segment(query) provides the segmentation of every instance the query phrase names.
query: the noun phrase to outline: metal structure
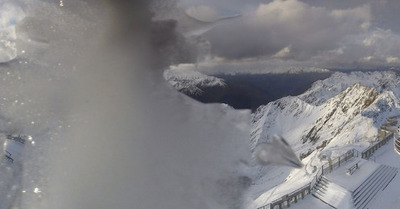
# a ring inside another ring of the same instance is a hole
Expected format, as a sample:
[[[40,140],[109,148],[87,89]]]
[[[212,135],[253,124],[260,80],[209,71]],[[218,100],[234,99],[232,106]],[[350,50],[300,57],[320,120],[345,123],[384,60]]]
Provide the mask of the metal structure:
[[[394,144],[394,149],[396,153],[400,155],[400,137],[396,138],[395,137]]]

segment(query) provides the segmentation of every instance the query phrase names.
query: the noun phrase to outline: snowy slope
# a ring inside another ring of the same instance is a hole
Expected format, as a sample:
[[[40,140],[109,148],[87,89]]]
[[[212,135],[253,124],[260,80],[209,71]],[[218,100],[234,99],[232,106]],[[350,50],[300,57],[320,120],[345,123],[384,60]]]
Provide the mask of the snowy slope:
[[[169,69],[164,72],[164,78],[177,90],[184,93],[192,95],[198,95],[203,93],[203,88],[217,86],[224,86],[226,85],[223,79],[217,78],[213,76],[209,76],[185,67],[184,68],[185,64],[182,64],[178,66],[173,66]]]
[[[283,191],[293,190],[305,184],[304,179],[309,179],[313,174],[315,167],[327,162],[320,159],[321,155],[335,157],[352,148],[361,150],[377,139],[379,126],[384,122],[386,118],[398,114],[400,110],[399,94],[400,92],[397,86],[400,80],[399,76],[392,72],[354,72],[349,74],[337,73],[325,80],[316,82],[310,89],[301,95],[282,98],[259,108],[252,116],[251,147],[253,148],[259,143],[267,141],[275,134],[282,135],[292,146],[298,155],[303,158],[304,168],[296,170],[277,167],[254,168],[253,173],[254,184],[250,192],[254,199],[258,198],[256,202],[261,203],[283,195]],[[279,173],[286,177],[285,182],[271,190],[274,185],[266,181],[274,182],[278,179],[282,180],[282,176],[273,177],[271,173]],[[261,192],[263,187],[265,193]],[[277,170],[272,172],[272,168]]]
[[[288,136],[288,130],[295,135],[301,134],[308,125],[310,125],[317,116],[315,112],[316,107],[309,104],[295,97],[289,96],[270,103],[257,109],[257,110],[253,115],[253,128],[251,134],[251,140],[253,147],[260,142],[264,142],[269,139],[275,134],[284,136],[286,139]]]

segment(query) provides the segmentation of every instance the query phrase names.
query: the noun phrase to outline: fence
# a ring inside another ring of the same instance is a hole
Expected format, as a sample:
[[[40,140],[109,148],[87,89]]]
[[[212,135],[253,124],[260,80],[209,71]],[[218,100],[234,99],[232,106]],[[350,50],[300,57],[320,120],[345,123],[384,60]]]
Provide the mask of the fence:
[[[388,135],[388,136],[372,145],[364,150],[361,154],[361,158],[366,159],[367,159],[379,148],[385,144],[393,137],[394,133],[392,133]]]
[[[352,158],[354,157],[358,157],[359,156],[359,152],[357,151],[358,150],[352,149],[350,150],[338,157],[331,160],[327,163],[323,165],[322,165],[321,169],[322,171],[321,175],[324,175],[329,173],[333,171],[333,169],[340,167],[340,165]]]
[[[396,152],[400,155],[400,138],[398,138],[394,140],[394,148]]]
[[[298,200],[302,199],[307,195],[311,193],[311,191],[314,187],[319,181],[323,174],[324,175],[330,173],[336,168],[340,167],[344,162],[346,162],[354,157],[360,157],[364,159],[368,159],[376,150],[385,144],[393,137],[393,132],[383,139],[370,146],[360,153],[358,150],[352,149],[348,151],[340,156],[330,160],[329,162],[321,166],[316,175],[314,179],[308,184],[290,193],[285,195],[280,199],[275,200],[268,204],[256,209],[279,209],[288,207],[292,204],[297,202]]]
[[[269,204],[266,205],[258,208],[259,209],[279,209],[288,207],[292,204],[296,203],[298,200],[302,199],[306,196],[311,193],[311,183],[307,184],[302,187],[297,189],[298,190],[293,191],[286,195],[285,195],[280,199],[278,199]]]
[[[312,189],[315,185],[317,183],[318,183],[322,175],[332,172],[333,169],[338,167],[342,164],[350,159],[355,156],[359,156],[359,152],[353,149],[352,149],[340,156],[323,165],[318,171],[315,178],[309,183],[298,189],[285,195],[280,199],[275,200],[272,202],[268,204],[258,208],[256,209],[279,209],[288,207],[292,204],[297,202],[298,200],[303,199],[306,195],[310,194]]]

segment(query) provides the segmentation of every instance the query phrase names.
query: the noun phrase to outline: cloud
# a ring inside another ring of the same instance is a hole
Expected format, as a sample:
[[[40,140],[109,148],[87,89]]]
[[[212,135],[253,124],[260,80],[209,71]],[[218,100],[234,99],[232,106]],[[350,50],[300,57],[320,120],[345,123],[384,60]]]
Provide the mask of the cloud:
[[[291,49],[291,47],[289,46],[287,47],[286,47],[281,50],[271,57],[276,58],[286,58],[290,55]]]
[[[217,62],[217,66],[226,65],[230,66],[243,62],[260,60],[261,64],[256,66],[264,66],[266,61],[273,61],[275,66],[278,60],[286,61],[285,66],[292,64],[325,68],[371,68],[400,65],[394,58],[398,57],[398,36],[400,28],[397,22],[400,2],[393,0],[381,0],[377,1],[369,0],[336,1],[324,0],[251,0],[247,1],[241,0],[233,2],[226,0],[213,1],[209,0],[178,0],[178,5],[184,9],[176,8],[176,11],[180,10],[199,19],[211,20],[220,15],[231,15],[241,13],[241,17],[217,24],[196,34],[194,38],[190,39],[191,47],[198,47],[195,51],[199,51],[197,61],[210,58],[207,62]],[[177,31],[184,34],[183,29],[193,29],[191,22],[186,21],[182,18],[175,18],[177,22]],[[180,12],[169,12],[176,15]]]
[[[368,56],[374,57],[378,60],[383,63],[392,64],[398,64],[399,62],[398,54],[400,54],[400,35],[396,34],[390,30],[384,30],[379,28],[372,31],[366,35],[362,42],[366,52],[369,52]]]
[[[398,54],[400,51],[399,47],[400,45],[400,37],[399,35],[394,33],[390,30],[386,30],[380,29],[379,28],[367,34],[363,41],[363,44],[367,47],[375,48],[375,50],[379,52],[378,53],[383,55],[392,54]]]
[[[398,57],[394,57],[390,56],[391,57],[387,57],[386,60],[387,63],[400,63],[400,59]]]
[[[354,8],[366,4],[370,5],[371,11],[371,15],[374,17],[371,20],[371,26],[386,29],[390,29],[396,32],[400,32],[400,27],[398,23],[398,12],[400,8],[400,1],[396,0],[359,0],[343,1],[321,0],[304,0],[302,1],[314,6],[324,7],[330,9],[339,9]]]
[[[191,7],[185,10],[187,14],[199,20],[207,22],[212,22],[218,19],[219,17],[217,10],[209,6],[197,6],[195,7]]]
[[[176,69],[194,71],[198,71],[208,75],[229,74],[278,74],[282,73],[305,72],[320,72],[325,73],[328,71],[326,69],[315,67],[308,62],[285,59],[281,59],[277,58],[266,60],[250,60],[252,59],[244,60],[226,60],[219,58],[210,59],[204,60],[195,64],[182,64],[171,66],[170,65],[170,69]]]
[[[276,0],[267,4],[261,4],[253,14],[244,16],[241,20],[234,21],[218,27],[206,34],[212,46],[213,54],[230,59],[240,59],[254,57],[270,57],[276,54],[287,46],[291,46],[290,51],[294,59],[299,60],[306,60],[322,51],[331,50],[337,48],[342,40],[348,36],[365,32],[369,27],[371,18],[369,5],[365,5],[351,9],[339,10],[331,10],[321,7],[316,7],[309,5],[297,0]]]

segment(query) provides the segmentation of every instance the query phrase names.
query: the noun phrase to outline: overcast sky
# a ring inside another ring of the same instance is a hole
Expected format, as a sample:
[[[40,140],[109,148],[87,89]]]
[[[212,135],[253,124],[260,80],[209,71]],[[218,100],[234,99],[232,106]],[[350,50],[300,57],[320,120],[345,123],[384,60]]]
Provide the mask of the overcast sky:
[[[261,68],[267,61],[276,62],[292,63],[298,65],[333,68],[365,68],[396,67],[400,66],[400,27],[398,23],[400,6],[400,1],[394,0],[342,0],[338,1],[326,0],[178,0],[177,7],[181,10],[201,20],[210,21],[222,16],[241,14],[238,18],[221,22],[205,32],[201,31],[201,39],[207,42],[207,48],[206,52],[207,61],[202,60],[201,62],[226,63],[234,62],[239,64],[244,62],[261,63]],[[178,24],[184,25],[184,21],[178,19]]]

